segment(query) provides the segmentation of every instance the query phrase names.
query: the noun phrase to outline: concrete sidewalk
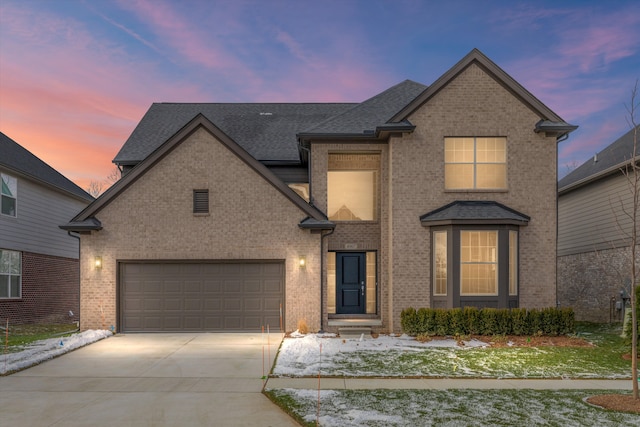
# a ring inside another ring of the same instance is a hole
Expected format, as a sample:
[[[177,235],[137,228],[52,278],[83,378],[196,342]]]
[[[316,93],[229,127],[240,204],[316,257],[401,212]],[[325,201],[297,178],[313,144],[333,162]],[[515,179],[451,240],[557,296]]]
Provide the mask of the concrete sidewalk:
[[[631,379],[617,380],[587,379],[485,379],[463,378],[422,379],[384,378],[321,378],[319,382],[317,378],[270,377],[267,382],[265,389],[282,389],[286,388],[299,389],[318,389],[318,383],[321,389],[328,390],[348,389],[353,390],[382,389],[434,389],[438,390],[449,389],[522,389],[547,390],[561,390],[565,389],[578,390],[632,390],[632,383]]]

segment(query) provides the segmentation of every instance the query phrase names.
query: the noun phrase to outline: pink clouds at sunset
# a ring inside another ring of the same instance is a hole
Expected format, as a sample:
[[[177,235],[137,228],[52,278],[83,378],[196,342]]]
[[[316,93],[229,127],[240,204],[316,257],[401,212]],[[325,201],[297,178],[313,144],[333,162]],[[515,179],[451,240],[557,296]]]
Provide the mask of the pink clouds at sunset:
[[[372,0],[301,2],[293,0],[269,1],[125,1],[93,2],[79,0],[37,1],[4,0],[0,5],[0,130],[84,188],[93,180],[103,180],[113,168],[111,161],[152,102],[359,102],[407,78],[428,85],[472,49],[479,48],[534,95],[568,121],[581,127],[559,146],[559,171],[562,175],[564,165],[585,160],[627,131],[624,104],[629,102],[629,93],[640,72],[640,7],[636,1],[620,1],[604,5],[597,1],[527,2],[496,1],[489,7],[474,1],[429,2]]]

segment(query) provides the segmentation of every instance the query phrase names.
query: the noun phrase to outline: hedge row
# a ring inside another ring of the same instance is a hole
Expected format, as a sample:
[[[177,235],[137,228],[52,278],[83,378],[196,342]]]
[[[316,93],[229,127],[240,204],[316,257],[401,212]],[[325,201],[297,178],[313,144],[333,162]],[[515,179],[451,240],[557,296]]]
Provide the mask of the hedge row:
[[[434,335],[443,336],[468,335],[520,335],[524,336],[541,335],[555,336],[575,333],[575,317],[572,308],[555,308],[533,309],[529,310],[520,308],[514,309],[502,309],[466,307],[465,308],[441,309],[421,308],[417,310],[410,308],[404,309],[401,314],[401,325],[404,332],[411,336],[430,336]]]

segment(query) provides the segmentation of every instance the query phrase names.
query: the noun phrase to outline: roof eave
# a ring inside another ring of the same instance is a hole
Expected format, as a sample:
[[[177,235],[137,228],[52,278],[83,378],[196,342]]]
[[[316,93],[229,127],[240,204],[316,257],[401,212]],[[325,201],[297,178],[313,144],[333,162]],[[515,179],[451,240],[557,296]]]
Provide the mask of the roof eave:
[[[563,137],[576,130],[578,127],[577,125],[573,125],[563,121],[557,122],[546,120],[540,120],[536,125],[534,129],[534,133],[539,133],[544,132],[546,137],[555,137],[559,139]]]
[[[91,217],[86,220],[82,221],[72,221],[66,224],[58,226],[59,228],[66,231],[84,233],[94,231],[99,231],[103,229],[102,225],[100,221],[94,217]]]
[[[421,226],[430,226],[463,225],[508,225],[527,226],[529,222],[525,220],[509,219],[485,219],[479,218],[477,219],[469,218],[463,219],[453,219],[431,220],[421,220]]]

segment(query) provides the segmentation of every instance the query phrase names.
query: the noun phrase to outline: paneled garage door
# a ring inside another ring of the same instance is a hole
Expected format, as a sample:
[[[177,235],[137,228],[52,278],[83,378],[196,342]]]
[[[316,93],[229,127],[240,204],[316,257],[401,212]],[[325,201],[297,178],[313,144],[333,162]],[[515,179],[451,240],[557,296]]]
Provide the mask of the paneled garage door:
[[[120,328],[122,332],[229,331],[260,331],[262,327],[279,330],[281,305],[284,301],[284,263],[249,263],[181,263],[167,262],[163,263],[120,263]]]

